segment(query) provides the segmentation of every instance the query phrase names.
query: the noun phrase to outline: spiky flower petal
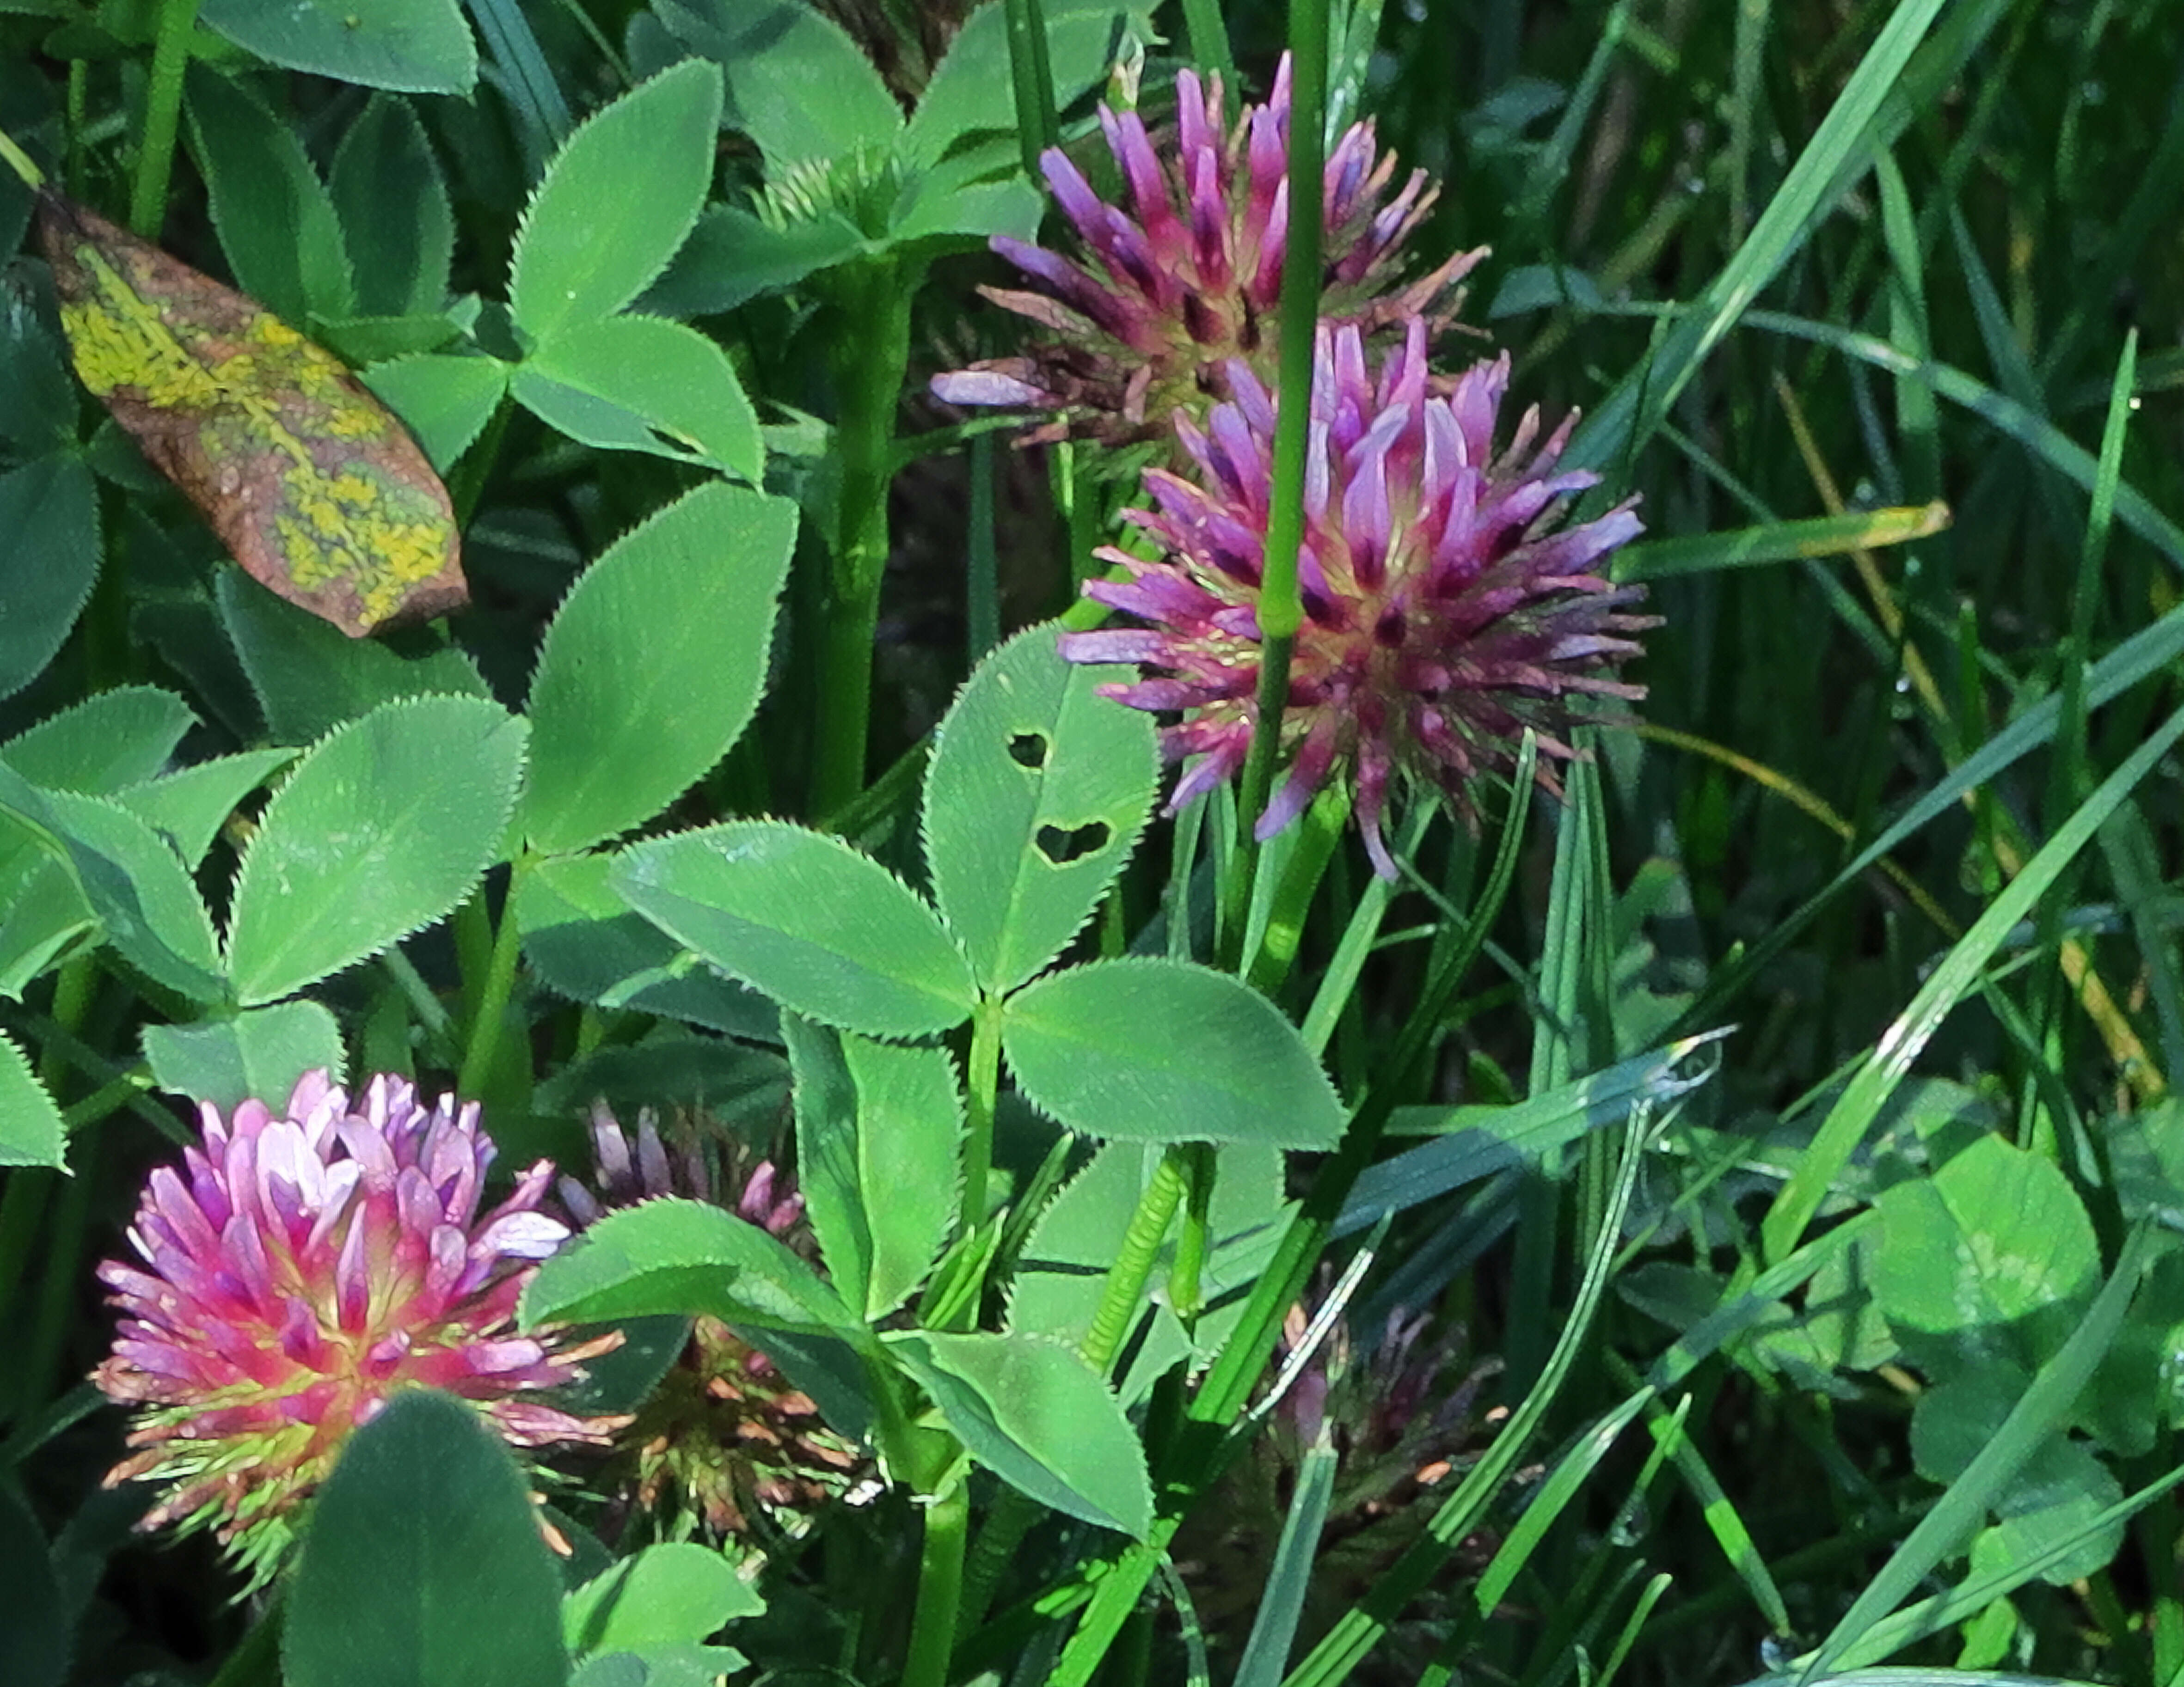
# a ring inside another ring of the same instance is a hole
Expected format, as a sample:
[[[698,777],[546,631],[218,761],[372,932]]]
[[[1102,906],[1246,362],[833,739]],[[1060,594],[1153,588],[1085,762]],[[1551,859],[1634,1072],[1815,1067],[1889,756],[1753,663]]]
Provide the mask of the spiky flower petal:
[[[470,1400],[512,1445],[605,1441],[612,1421],[580,1418],[531,1396],[581,1377],[580,1363],[614,1342],[561,1348],[549,1333],[515,1333],[515,1304],[537,1266],[567,1239],[568,1228],[538,1207],[553,1169],[541,1161],[498,1207],[479,1217],[483,1177],[496,1151],[479,1125],[477,1104],[422,1105],[405,1079],[375,1077],[358,1106],[320,1071],[304,1076],[279,1113],[251,1099],[225,1118],[209,1104],[202,1111],[202,1144],[185,1149],[182,1168],[153,1171],[128,1237],[142,1266],[109,1261],[98,1272],[123,1312],[112,1355],[93,1375],[109,1398],[141,1407],[129,1442],[139,1450],[107,1478],[155,1480],[167,1489],[143,1523],[212,1528],[258,1578],[276,1568],[304,1501],[331,1468],[346,1439],[405,1387],[438,1387]]]
[[[1233,131],[1223,136],[1222,83],[1184,70],[1176,81],[1177,136],[1165,157],[1135,112],[1100,109],[1100,124],[1124,185],[1128,209],[1101,199],[1077,166],[1058,148],[1043,154],[1042,170],[1087,253],[1084,264],[1002,235],[991,244],[1031,281],[1031,290],[983,289],[985,296],[1046,331],[1022,356],[989,361],[935,378],[934,393],[952,404],[1033,407],[1055,413],[1031,439],[1083,434],[1114,445],[1167,437],[1169,417],[1178,413],[1202,420],[1209,405],[1228,393],[1232,361],[1270,380],[1275,348],[1272,331],[1290,216],[1286,170],[1290,63],[1284,57],[1269,103],[1245,108]],[[1401,247],[1438,195],[1419,170],[1385,203],[1396,162],[1378,152],[1370,120],[1348,129],[1326,159],[1322,209],[1325,230],[1321,320],[1357,326],[1366,336],[1421,316],[1440,326],[1454,315],[1456,284],[1484,253],[1457,255],[1421,280],[1398,284]]]
[[[1382,829],[1390,777],[1400,770],[1433,782],[1464,805],[1473,782],[1511,766],[1528,727],[1547,758],[1573,755],[1563,736],[1578,700],[1643,695],[1613,675],[1651,619],[1624,612],[1642,593],[1606,579],[1602,561],[1641,529],[1630,503],[1578,526],[1556,530],[1567,500],[1598,476],[1557,468],[1572,422],[1541,440],[1537,409],[1526,412],[1505,449],[1494,445],[1510,368],[1505,354],[1440,387],[1426,369],[1426,326],[1417,320],[1374,374],[1357,326],[1322,327],[1317,342],[1299,575],[1306,620],[1296,637],[1281,740],[1289,773],[1257,826],[1262,840],[1293,821],[1330,778],[1347,769],[1356,779],[1356,813],[1377,870],[1395,877]],[[1162,550],[1151,561],[1110,548],[1098,554],[1133,577],[1087,583],[1086,595],[1137,618],[1142,626],[1064,635],[1061,652],[1074,661],[1142,665],[1152,675],[1101,689],[1131,706],[1184,716],[1162,733],[1167,755],[1189,763],[1169,809],[1231,777],[1244,762],[1251,735],[1262,643],[1257,610],[1272,479],[1275,404],[1249,366],[1231,364],[1232,398],[1213,409],[1206,429],[1177,420],[1191,477],[1153,468],[1145,478],[1158,509],[1125,512]]]

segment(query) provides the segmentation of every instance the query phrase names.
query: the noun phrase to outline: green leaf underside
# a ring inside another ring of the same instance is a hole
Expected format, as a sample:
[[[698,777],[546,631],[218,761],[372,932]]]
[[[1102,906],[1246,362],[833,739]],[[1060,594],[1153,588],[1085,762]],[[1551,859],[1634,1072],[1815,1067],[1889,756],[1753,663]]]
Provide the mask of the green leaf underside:
[[[528,1481],[505,1445],[471,1405],[432,1390],[399,1393],[379,1417],[354,1433],[314,1504],[310,1528],[286,1598],[281,1641],[284,1679],[293,1687],[552,1687],[568,1679],[570,1667],[560,1630],[560,1578],[528,1496]]]
[[[1154,725],[1144,712],[1118,708],[1095,688],[1119,672],[1063,662],[1055,647],[1056,627],[1045,624],[1018,635],[982,662],[939,727],[926,778],[922,822],[936,903],[989,992],[1011,990],[1051,960],[1078,932],[1133,853],[1150,813],[1160,770]]]
[[[655,1314],[711,1315],[730,1322],[816,1333],[861,1329],[862,1324],[809,1266],[766,1231],[719,1207],[689,1200],[665,1198],[610,1215],[585,1233],[576,1245],[546,1262],[523,1295],[521,1317],[526,1327],[543,1322],[594,1322]]]
[[[533,760],[522,816],[533,847],[553,854],[581,849],[643,822],[704,776],[744,731],[765,685],[775,615],[797,529],[793,502],[716,483],[701,487],[660,511],[606,550],[571,589],[546,635],[530,696]]]
[[[1049,975],[1009,999],[1004,1014],[1003,1046],[1011,1070],[1026,1096],[1068,1128],[1097,1138],[1159,1142],[1248,1142],[1291,1149],[1330,1149],[1340,1137],[1347,1116],[1332,1086],[1295,1029],[1265,998],[1231,977],[1173,960],[1134,959],[1098,962]]]
[[[635,845],[620,857],[610,881],[632,907],[705,959],[808,1017],[876,1037],[917,1037],[946,1030],[967,1018],[976,996],[968,966],[930,908],[880,866],[833,838],[780,822],[759,821],[726,823]]]
[[[228,948],[229,970],[240,1002],[250,1006],[277,999],[384,949],[448,912],[498,857],[522,767],[527,727],[495,704],[484,699],[441,696],[394,700],[332,733],[312,749],[267,806],[237,877]]]
[[[248,1098],[276,1099],[287,1096],[304,1073],[322,1068],[341,1083],[346,1062],[339,1027],[326,1008],[312,1001],[294,1001],[245,1011],[233,1018],[179,1026],[146,1026],[142,1037],[146,1060],[159,1088],[227,1111]]]
[[[974,1458],[1031,1498],[1073,1517],[1141,1539],[1151,1525],[1151,1494],[1142,1445],[1112,1389],[1072,1349],[1042,1338],[1019,1334],[916,1333],[889,1338],[890,1348],[919,1381]]]
[[[604,317],[629,303],[662,270],[694,225],[710,181],[722,97],[720,76],[713,66],[694,59],[665,71],[586,120],[558,151],[526,209],[512,262],[509,298],[516,325],[535,341],[548,341],[562,326]]]

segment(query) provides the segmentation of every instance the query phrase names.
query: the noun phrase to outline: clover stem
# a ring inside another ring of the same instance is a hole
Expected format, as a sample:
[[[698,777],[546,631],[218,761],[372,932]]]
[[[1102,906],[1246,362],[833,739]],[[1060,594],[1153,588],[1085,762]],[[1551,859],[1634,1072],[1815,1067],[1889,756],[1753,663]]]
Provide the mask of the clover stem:
[[[997,996],[982,998],[974,1013],[972,1041],[967,1076],[967,1117],[961,1226],[967,1234],[984,1222],[987,1214],[987,1186],[990,1180],[1000,1062],[1002,999]]]
[[[190,56],[190,42],[199,9],[199,0],[167,0],[158,9],[158,27],[141,142],[130,207],[130,229],[142,238],[156,242],[164,221],[185,76]]]
[[[926,1506],[915,1615],[902,1680],[905,1687],[944,1687],[955,1645],[958,1615],[961,1609],[969,1526],[968,1485],[959,1478],[947,1493]]]
[[[460,1070],[457,1093],[465,1099],[477,1100],[491,1077],[513,988],[521,947],[516,907],[517,891],[526,868],[528,857],[519,856],[513,868]]]
[[[911,305],[918,280],[915,267],[879,259],[846,276],[838,303],[855,330],[841,338],[840,402],[836,432],[839,476],[835,533],[822,605],[812,811],[822,816],[840,811],[864,789],[878,605],[889,548],[888,498],[894,469],[894,426],[908,359]]]

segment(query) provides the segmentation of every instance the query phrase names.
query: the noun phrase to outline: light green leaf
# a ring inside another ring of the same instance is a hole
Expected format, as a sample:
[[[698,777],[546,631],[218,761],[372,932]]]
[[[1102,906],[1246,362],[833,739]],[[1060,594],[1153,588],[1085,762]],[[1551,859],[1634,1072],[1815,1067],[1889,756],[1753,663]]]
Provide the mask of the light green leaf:
[[[648,820],[705,774],[739,736],[756,708],[766,680],[777,599],[784,584],[796,530],[796,506],[788,499],[712,483],[671,504],[611,546],[577,582],[547,632],[530,696],[533,762],[521,809],[524,826],[535,848],[554,854],[582,849]]]
[[[682,318],[725,312],[762,293],[779,291],[872,248],[872,243],[846,218],[834,210],[778,229],[740,206],[715,205],[705,210],[690,237],[655,285],[638,302],[638,309],[657,315]]]
[[[336,319],[354,315],[358,305],[350,262],[331,198],[295,135],[250,94],[201,64],[192,68],[187,82],[190,128],[206,179],[214,225],[238,288],[289,326],[302,330],[313,313]]]
[[[982,987],[994,994],[1013,989],[1050,962],[1079,930],[1129,859],[1149,818],[1160,775],[1156,731],[1149,716],[1097,695],[1095,687],[1118,671],[1067,663],[1056,651],[1054,625],[1045,623],[1015,637],[983,661],[940,724],[925,782],[922,825],[936,904],[968,955]]]
[[[445,474],[483,429],[508,391],[511,366],[489,356],[426,354],[394,359],[363,370],[358,378],[399,417],[437,471]]]
[[[46,789],[113,796],[161,772],[197,717],[187,704],[172,693],[148,686],[127,686],[98,693],[32,727],[0,745],[0,759],[25,779]]]
[[[1292,1025],[1262,996],[1231,977],[1173,960],[1134,959],[1098,962],[1057,972],[1026,988],[1006,1003],[1002,1047],[1024,1095],[1067,1127],[1095,1138],[1159,1142],[1247,1142],[1295,1149],[1331,1149],[1341,1137],[1347,1116],[1329,1082]]]
[[[12,1038],[0,1032],[0,1164],[63,1169],[64,1166],[64,1128],[59,1110]]]
[[[511,387],[514,396],[555,429],[582,443],[604,449],[640,450],[729,472],[755,483],[760,476],[763,452],[755,413],[726,354],[716,342],[688,326],[661,317],[624,315],[561,326],[517,370]]]
[[[1078,1353],[1058,1343],[1030,1335],[916,1332],[889,1338],[890,1349],[919,1382],[973,1458],[1032,1498],[1073,1517],[1141,1539],[1151,1525],[1151,1494],[1142,1445],[1113,1392]]]
[[[710,1315],[729,1322],[822,1333],[860,1330],[863,1327],[832,1288],[799,1257],[765,1230],[715,1205],[672,1198],[655,1200],[611,1214],[583,1233],[576,1244],[546,1262],[522,1294],[521,1318],[526,1328],[545,1322],[599,1322],[659,1314]]]
[[[930,908],[879,865],[832,837],[779,822],[738,821],[637,844],[620,857],[610,881],[633,908],[716,966],[744,980],[800,1014],[871,1036],[917,1037],[950,1029],[967,1016],[977,994],[967,964]]]
[[[703,1642],[733,1618],[754,1616],[765,1610],[765,1601],[721,1552],[686,1540],[648,1546],[565,1595],[562,1606],[563,1638],[575,1654],[644,1649],[656,1645]]]
[[[799,0],[661,0],[655,9],[670,31],[693,50],[720,64],[727,78],[726,124],[749,135],[763,153],[771,177],[808,159],[844,159],[861,149],[888,147],[905,125],[893,96],[866,55],[834,20]]]
[[[335,153],[327,183],[357,275],[358,309],[365,315],[391,318],[427,317],[441,310],[448,292],[454,237],[452,212],[437,159],[410,103],[396,96],[374,97],[350,125]]]
[[[443,1393],[415,1389],[399,1392],[376,1419],[355,1431],[317,1498],[283,1611],[281,1664],[289,1687],[558,1687],[571,1673],[560,1629],[560,1576],[538,1526],[523,1470],[474,1406]]]
[[[0,551],[0,598],[8,611],[0,618],[0,696],[11,695],[38,676],[65,641],[93,587],[101,558],[97,487],[90,470],[79,459],[45,455],[0,476],[0,531],[9,537]]]
[[[518,329],[538,342],[550,339],[565,326],[607,315],[627,304],[659,274],[689,232],[710,187],[722,98],[719,72],[704,61],[691,59],[661,73],[593,115],[571,133],[549,166],[525,211],[512,261],[509,299]]]
[[[252,1097],[275,1101],[288,1095],[304,1072],[324,1069],[339,1083],[346,1068],[346,1059],[339,1029],[331,1012],[315,1001],[293,1001],[245,1011],[235,1017],[178,1026],[148,1025],[142,1033],[143,1050],[155,1081],[161,1088],[227,1110]]]
[[[450,910],[499,855],[521,768],[527,727],[492,702],[470,698],[431,697],[387,703],[315,744],[267,806],[237,877],[228,947],[230,973],[243,1005],[274,1000],[384,949]]]

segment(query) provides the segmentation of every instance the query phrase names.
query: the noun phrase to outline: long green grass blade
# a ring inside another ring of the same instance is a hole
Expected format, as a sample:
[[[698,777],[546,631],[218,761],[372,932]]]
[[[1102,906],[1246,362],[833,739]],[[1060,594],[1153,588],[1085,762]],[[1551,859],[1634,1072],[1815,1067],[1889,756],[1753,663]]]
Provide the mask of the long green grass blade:
[[[1319,1539],[1329,1508],[1339,1459],[1325,1430],[1306,1450],[1244,1652],[1237,1666],[1234,1687],[1277,1687],[1285,1669],[1309,1590]]]

